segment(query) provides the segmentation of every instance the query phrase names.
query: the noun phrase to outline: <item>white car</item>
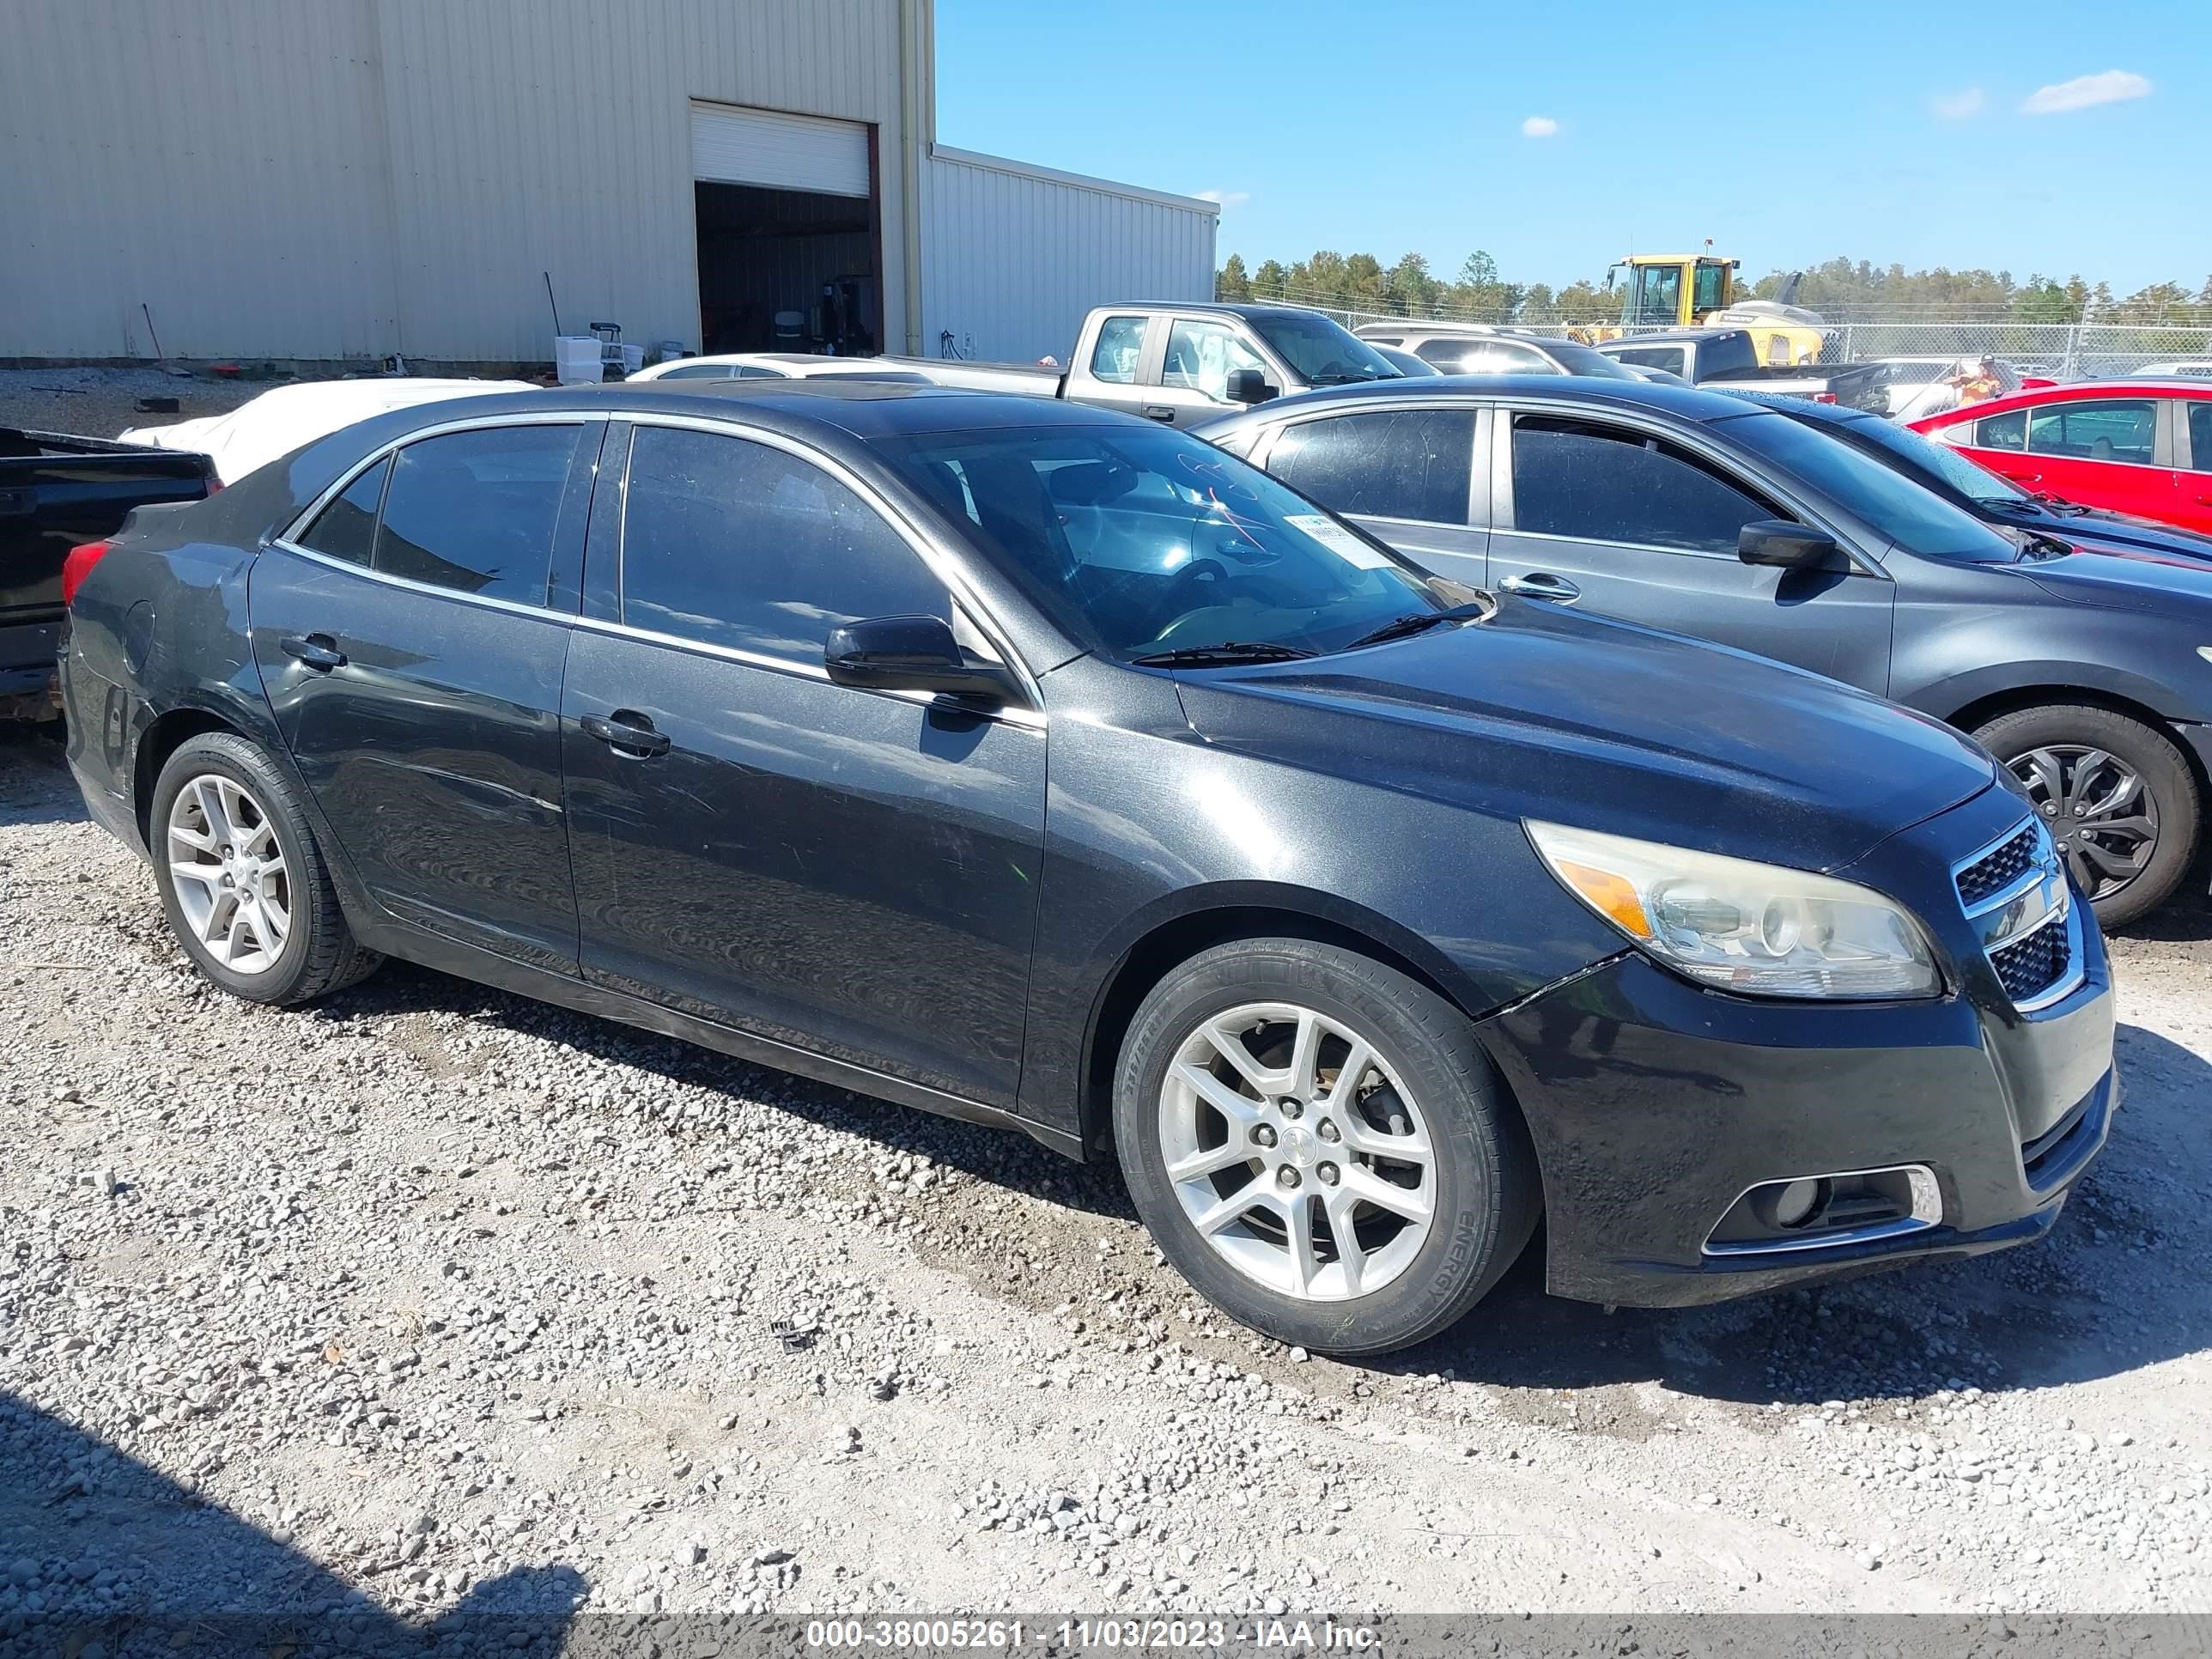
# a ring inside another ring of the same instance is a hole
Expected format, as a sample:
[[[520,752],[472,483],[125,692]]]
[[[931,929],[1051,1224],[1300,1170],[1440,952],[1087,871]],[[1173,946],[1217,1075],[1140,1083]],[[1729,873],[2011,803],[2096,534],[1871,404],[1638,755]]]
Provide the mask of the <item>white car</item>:
[[[2212,380],[2212,359],[2167,361],[2144,365],[2130,373],[2130,378],[2152,378],[2195,380],[2204,379]]]
[[[912,371],[876,368],[872,359],[792,353],[739,353],[677,359],[646,367],[625,377],[630,382],[665,380],[711,380],[843,378],[928,384],[927,377]]]
[[[504,380],[392,377],[301,383],[271,388],[227,414],[127,430],[118,434],[122,441],[210,456],[221,482],[227,486],[263,465],[319,438],[383,412],[440,400],[538,389],[528,381]]]

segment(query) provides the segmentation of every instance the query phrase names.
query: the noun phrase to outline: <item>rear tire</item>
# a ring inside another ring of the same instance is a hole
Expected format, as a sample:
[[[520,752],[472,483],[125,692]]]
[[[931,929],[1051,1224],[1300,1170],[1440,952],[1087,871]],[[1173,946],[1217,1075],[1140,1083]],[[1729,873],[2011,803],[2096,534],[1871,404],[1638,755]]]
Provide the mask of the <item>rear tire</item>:
[[[1460,1011],[1408,976],[1341,947],[1293,939],[1254,939],[1212,948],[1172,970],[1139,1006],[1123,1044],[1114,1096],[1117,1152],[1137,1208],[1165,1255],[1205,1297],[1237,1321],[1284,1342],[1341,1356],[1378,1354],[1419,1342],[1450,1326],[1490,1289],[1526,1245],[1538,1217],[1540,1184],[1525,1129]]]
[[[164,764],[153,792],[148,836],[158,885],[172,931],[199,973],[243,1000],[282,1006],[305,1002],[357,983],[383,960],[356,940],[340,908],[335,887],[300,801],[287,780],[258,744],[230,732],[208,732],[186,739]]]
[[[2160,731],[2143,721],[2100,706],[2058,704],[2018,710],[1978,727],[1973,735],[2028,787],[2038,810],[2104,927],[2120,928],[2146,915],[2169,898],[2191,866],[2199,842],[2201,805],[2197,780],[2183,750]]]

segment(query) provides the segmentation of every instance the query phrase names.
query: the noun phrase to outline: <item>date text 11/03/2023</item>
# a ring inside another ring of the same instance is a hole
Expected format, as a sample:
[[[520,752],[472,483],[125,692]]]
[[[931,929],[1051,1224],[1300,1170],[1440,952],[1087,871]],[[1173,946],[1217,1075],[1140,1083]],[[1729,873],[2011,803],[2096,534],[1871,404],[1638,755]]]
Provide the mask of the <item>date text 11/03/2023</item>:
[[[1033,1648],[1061,1652],[1200,1650],[1218,1655],[1261,1651],[1300,1650],[1367,1653],[1379,1650],[1382,1636],[1374,1627],[1327,1618],[1152,1618],[965,1619],[955,1618],[809,1620],[805,1638],[810,1650],[931,1652],[1018,1653]]]

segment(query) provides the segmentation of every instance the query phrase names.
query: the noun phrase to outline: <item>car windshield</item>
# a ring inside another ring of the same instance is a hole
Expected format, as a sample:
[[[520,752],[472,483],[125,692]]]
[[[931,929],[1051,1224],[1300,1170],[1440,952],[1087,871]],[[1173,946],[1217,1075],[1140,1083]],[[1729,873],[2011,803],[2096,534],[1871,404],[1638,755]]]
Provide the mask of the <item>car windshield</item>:
[[[1370,346],[1328,318],[1319,313],[1273,313],[1251,317],[1251,325],[1276,355],[1310,386],[1322,386],[1400,377],[1400,372]]]
[[[1929,475],[1964,497],[1997,506],[2010,506],[2029,501],[2032,496],[2006,478],[1983,467],[1954,449],[1885,420],[1836,422],[1831,430],[1891,465],[1904,467],[1923,477]]]
[[[1715,428],[1854,514],[1905,551],[1928,556],[1974,562],[2010,562],[2019,556],[2015,545],[1970,513],[1861,450],[1780,414],[1761,410],[1713,422]]]
[[[1220,650],[1225,658],[1307,655],[1341,650],[1398,618],[1444,609],[1462,595],[1239,459],[1176,430],[1110,427],[977,430],[902,435],[871,444],[890,467],[964,529],[1008,578],[1079,644],[1123,659]]]

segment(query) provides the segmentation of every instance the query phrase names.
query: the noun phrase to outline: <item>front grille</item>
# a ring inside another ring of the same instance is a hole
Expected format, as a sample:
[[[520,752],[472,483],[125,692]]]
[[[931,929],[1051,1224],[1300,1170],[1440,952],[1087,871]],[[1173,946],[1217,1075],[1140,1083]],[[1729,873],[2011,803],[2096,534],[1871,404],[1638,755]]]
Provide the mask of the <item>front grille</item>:
[[[2055,915],[2033,933],[1989,953],[2002,987],[2016,1003],[2030,1000],[2058,981],[2072,966],[2069,932],[2062,915]]]
[[[1967,919],[1980,936],[1984,951],[2004,991],[2016,1006],[2029,1012],[2062,999],[2081,977],[2079,930],[2063,870],[2046,828],[2032,817],[1995,844],[1954,868],[1954,883]]]
[[[1955,880],[1961,902],[1970,908],[2012,884],[2034,867],[2042,832],[2040,824],[2032,820],[2008,841],[1959,872]]]

